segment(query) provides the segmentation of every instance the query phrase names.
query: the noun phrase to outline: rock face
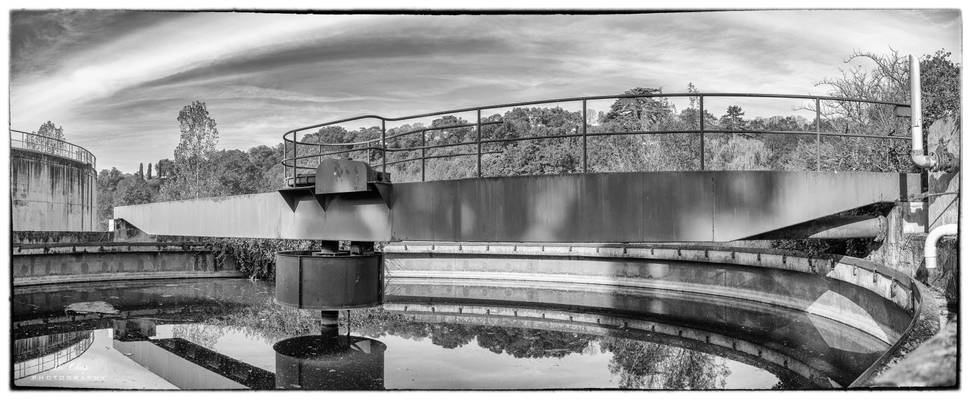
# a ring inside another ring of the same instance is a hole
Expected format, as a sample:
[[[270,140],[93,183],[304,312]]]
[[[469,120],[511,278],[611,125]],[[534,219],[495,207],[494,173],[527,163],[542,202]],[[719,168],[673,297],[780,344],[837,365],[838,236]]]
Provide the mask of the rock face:
[[[960,149],[961,135],[959,119],[949,117],[934,122],[927,131],[928,150],[937,155],[939,162],[938,168],[928,174],[928,193],[956,193],[960,191]],[[927,271],[926,282],[944,291],[948,303],[954,304],[959,301],[957,294],[958,275],[956,271],[958,267],[959,252],[957,240],[945,239],[939,242],[939,269]],[[958,223],[960,197],[956,194],[948,194],[928,198],[928,231],[941,225]]]
[[[936,155],[940,161],[937,168],[929,173],[928,192],[933,193],[953,193],[959,191],[960,169],[960,150],[961,134],[959,120],[954,118],[947,118],[936,121],[929,129],[927,134],[928,150]],[[940,225],[958,223],[959,197],[955,194],[930,197],[927,201],[929,205],[929,215],[928,228],[932,229]]]
[[[873,382],[871,386],[882,387],[955,387],[957,380],[957,320],[951,320],[945,326],[941,332],[918,347],[897,364],[881,375]]]

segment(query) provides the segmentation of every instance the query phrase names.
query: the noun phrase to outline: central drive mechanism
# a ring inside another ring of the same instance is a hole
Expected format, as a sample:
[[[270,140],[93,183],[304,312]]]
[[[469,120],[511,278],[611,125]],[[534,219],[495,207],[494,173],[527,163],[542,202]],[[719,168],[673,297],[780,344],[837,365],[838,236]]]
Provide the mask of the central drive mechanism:
[[[381,253],[360,254],[301,251],[283,251],[276,254],[276,303],[301,309],[322,310],[337,310],[378,306],[382,299],[382,257]]]

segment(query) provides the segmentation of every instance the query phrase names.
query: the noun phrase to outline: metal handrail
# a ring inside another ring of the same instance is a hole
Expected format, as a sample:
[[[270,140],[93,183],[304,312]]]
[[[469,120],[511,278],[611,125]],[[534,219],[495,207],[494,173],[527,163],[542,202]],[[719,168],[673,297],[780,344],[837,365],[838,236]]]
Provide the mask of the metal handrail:
[[[312,170],[316,168],[298,165],[300,160],[334,155],[367,152],[369,159],[375,152],[380,153],[382,170],[386,172],[387,166],[409,161],[421,161],[423,181],[426,159],[476,155],[478,159],[477,176],[482,177],[482,144],[508,143],[533,140],[582,138],[582,172],[588,172],[588,137],[632,135],[687,134],[700,134],[700,169],[705,170],[704,135],[708,133],[719,134],[723,133],[757,135],[770,134],[816,136],[816,148],[820,150],[822,137],[843,137],[908,141],[913,139],[907,136],[884,136],[831,132],[822,132],[821,101],[847,102],[908,108],[909,104],[889,101],[808,95],[745,93],[649,93],[560,98],[462,108],[398,117],[386,117],[370,114],[311,125],[287,131],[283,134],[284,146],[283,164],[285,181],[297,176],[299,170]],[[623,99],[672,98],[683,97],[699,100],[699,129],[608,132],[588,132],[587,101]],[[785,131],[741,129],[733,130],[705,127],[704,98],[715,98],[725,97],[809,100],[814,101],[816,118],[814,131]],[[583,123],[575,128],[577,133],[493,139],[482,139],[482,126],[501,124],[506,121],[482,121],[481,114],[484,110],[570,102],[581,102]],[[297,140],[298,133],[309,130],[369,119],[380,121],[380,137],[356,142],[334,143],[315,143]],[[478,119],[473,122],[447,126],[425,127],[387,135],[386,123],[469,112],[475,111]],[[476,128],[474,141],[428,145],[426,132],[460,128]],[[401,147],[388,147],[388,140],[418,133],[422,133],[421,146]],[[468,145],[476,145],[478,149],[475,153],[444,155],[440,154],[428,155],[427,150]],[[421,157],[402,160],[387,160],[387,153],[421,151]],[[302,146],[317,146],[318,153],[300,155],[298,150]],[[816,171],[821,169],[821,151],[816,152]],[[351,147],[336,151],[323,152],[323,147]],[[355,148],[353,146],[374,144],[378,145]],[[484,154],[496,154],[494,150]]]
[[[62,157],[88,164],[94,169],[96,169],[96,158],[93,153],[83,147],[74,144],[63,140],[20,130],[10,129],[11,134],[10,141],[11,148],[15,148],[40,152],[46,154]],[[13,133],[20,133],[20,140],[16,139]]]

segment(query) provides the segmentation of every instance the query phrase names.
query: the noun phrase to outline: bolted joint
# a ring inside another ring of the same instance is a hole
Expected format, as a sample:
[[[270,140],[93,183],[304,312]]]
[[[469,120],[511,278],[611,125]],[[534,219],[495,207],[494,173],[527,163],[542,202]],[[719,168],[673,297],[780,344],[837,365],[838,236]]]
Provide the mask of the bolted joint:
[[[960,161],[958,157],[948,151],[944,150],[938,154],[934,154],[936,162],[934,170],[949,173],[954,173],[960,171]]]

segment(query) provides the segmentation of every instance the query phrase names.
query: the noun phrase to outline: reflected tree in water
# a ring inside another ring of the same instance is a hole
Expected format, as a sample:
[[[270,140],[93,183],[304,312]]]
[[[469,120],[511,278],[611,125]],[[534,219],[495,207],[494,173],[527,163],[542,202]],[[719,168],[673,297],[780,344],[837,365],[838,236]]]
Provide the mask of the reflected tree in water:
[[[653,388],[676,389],[714,389],[723,388],[726,384],[726,377],[729,372],[724,360],[708,354],[661,344],[609,337],[600,341],[601,350],[614,353],[609,365],[610,372],[618,377],[618,387],[626,389],[648,389]]]
[[[477,333],[477,341],[478,345],[500,355],[504,352],[518,358],[545,358],[550,357],[561,358],[572,353],[582,353],[595,338],[591,335],[584,335],[570,332],[548,331],[532,329],[497,327],[493,326],[475,326]]]
[[[441,324],[439,325],[430,325],[432,343],[447,349],[452,349],[464,346],[472,341],[476,335],[474,327],[465,325],[453,324]]]
[[[207,348],[213,348],[215,344],[223,335],[223,327],[215,325],[203,324],[181,324],[173,326],[173,337],[177,338],[181,338]]]

